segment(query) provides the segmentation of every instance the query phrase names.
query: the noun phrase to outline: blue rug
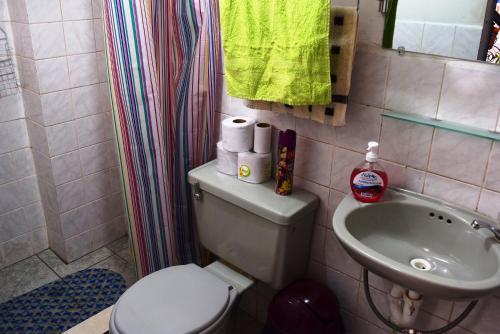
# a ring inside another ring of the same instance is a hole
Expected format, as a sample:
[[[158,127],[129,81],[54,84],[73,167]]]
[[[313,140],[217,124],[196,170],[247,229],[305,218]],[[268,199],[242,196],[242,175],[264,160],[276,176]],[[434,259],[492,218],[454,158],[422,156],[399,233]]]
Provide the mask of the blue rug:
[[[121,275],[105,269],[87,269],[48,284],[6,302],[0,305],[0,334],[52,334],[61,333],[71,328],[115,303],[126,288],[125,281]]]

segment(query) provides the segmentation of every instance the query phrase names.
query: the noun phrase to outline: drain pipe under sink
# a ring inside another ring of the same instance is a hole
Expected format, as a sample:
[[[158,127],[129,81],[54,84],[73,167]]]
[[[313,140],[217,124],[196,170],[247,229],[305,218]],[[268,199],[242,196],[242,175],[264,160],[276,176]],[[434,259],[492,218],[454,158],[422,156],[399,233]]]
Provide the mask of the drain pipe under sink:
[[[423,299],[421,295],[416,292],[404,288],[395,284],[387,296],[388,298],[390,314],[390,320],[398,326],[405,328],[411,327],[415,324]]]

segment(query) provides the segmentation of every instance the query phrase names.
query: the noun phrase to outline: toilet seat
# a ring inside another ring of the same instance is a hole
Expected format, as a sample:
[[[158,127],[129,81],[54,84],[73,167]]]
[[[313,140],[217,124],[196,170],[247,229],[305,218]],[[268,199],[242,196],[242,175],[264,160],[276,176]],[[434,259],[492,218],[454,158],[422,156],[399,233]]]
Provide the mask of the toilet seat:
[[[231,286],[209,272],[193,264],[167,268],[151,274],[140,280],[126,291],[120,298],[114,307],[110,322],[111,334],[165,334],[198,333],[202,331],[218,320],[229,306]]]

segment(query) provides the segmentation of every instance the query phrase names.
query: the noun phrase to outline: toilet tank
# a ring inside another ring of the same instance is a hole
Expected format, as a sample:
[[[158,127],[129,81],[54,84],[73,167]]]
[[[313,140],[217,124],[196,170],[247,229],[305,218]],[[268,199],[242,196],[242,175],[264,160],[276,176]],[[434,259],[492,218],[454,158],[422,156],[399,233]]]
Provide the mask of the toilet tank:
[[[216,162],[212,161],[189,172],[189,182],[192,188],[195,219],[201,244],[207,249],[233,265],[276,289],[280,289],[304,274],[307,268],[315,212],[319,202],[315,195],[296,188],[290,196],[281,196],[274,193],[275,182],[271,181],[261,184],[251,184],[240,181],[234,176],[229,176],[216,171]]]

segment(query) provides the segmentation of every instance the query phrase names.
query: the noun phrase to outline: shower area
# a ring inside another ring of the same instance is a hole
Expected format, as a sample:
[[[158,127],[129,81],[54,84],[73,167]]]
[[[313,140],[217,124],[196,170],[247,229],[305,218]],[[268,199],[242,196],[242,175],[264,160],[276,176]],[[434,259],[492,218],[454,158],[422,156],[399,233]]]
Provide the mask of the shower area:
[[[137,277],[130,261],[124,203],[105,63],[101,0],[0,0],[0,304],[6,302],[46,284],[57,281],[88,268],[104,268],[121,274],[129,286]]]

